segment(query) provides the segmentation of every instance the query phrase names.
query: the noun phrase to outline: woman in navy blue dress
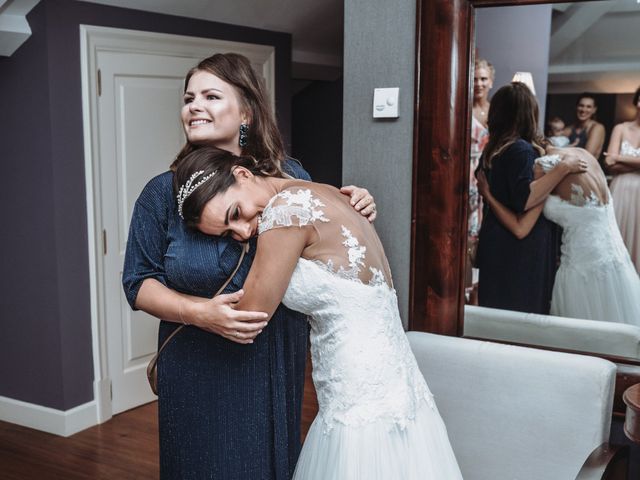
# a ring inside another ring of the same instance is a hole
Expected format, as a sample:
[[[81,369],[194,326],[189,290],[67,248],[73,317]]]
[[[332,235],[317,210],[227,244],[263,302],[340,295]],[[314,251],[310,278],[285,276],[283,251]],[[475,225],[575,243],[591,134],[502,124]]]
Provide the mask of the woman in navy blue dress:
[[[578,159],[568,158],[547,174],[538,179],[534,179],[534,161],[542,152],[537,126],[538,106],[534,96],[524,83],[513,83],[499,89],[492,98],[488,119],[489,141],[483,152],[481,163],[482,174],[486,175],[492,195],[502,204],[517,214],[536,208],[542,209],[544,201],[556,185],[569,173],[580,170]],[[548,314],[556,269],[557,247],[555,225],[541,215],[529,234],[523,238],[518,238],[501,224],[493,212],[485,206],[477,253],[477,262],[479,270],[479,305],[489,307],[526,312]]]
[[[236,54],[217,54],[204,60],[186,75],[184,102],[181,114],[187,142],[169,171],[154,178],[147,184],[136,202],[130,226],[123,276],[125,294],[132,308],[140,309],[160,318],[159,345],[182,323],[190,325],[173,338],[160,356],[158,367],[160,470],[162,479],[284,480],[291,477],[300,449],[300,429],[308,330],[304,316],[280,306],[267,325],[265,313],[235,311],[232,305],[242,297],[242,288],[255,251],[255,243],[223,295],[210,299],[237,265],[242,247],[231,239],[209,236],[186,229],[178,214],[172,188],[173,172],[183,157],[200,146],[211,145],[239,154],[251,155],[265,172],[271,171],[277,163],[292,177],[309,180],[308,174],[299,164],[285,157],[283,145],[263,87],[246,58]],[[365,188],[345,187],[355,208],[372,221],[375,217],[375,204]]]

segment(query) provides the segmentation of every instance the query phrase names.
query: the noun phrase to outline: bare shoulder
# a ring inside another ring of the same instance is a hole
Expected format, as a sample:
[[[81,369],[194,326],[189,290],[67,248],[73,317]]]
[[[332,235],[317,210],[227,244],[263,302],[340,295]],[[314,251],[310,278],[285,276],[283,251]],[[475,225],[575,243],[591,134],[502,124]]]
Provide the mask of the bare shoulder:
[[[592,133],[596,133],[594,132],[604,133],[605,129],[604,125],[603,124],[596,121],[595,120],[587,132]]]
[[[349,196],[341,193],[339,189],[331,185],[307,181],[293,180],[286,184],[281,193],[287,191],[286,195],[297,194],[303,192],[308,196],[315,198],[321,201],[324,199],[327,200],[344,202],[348,205],[349,201]]]

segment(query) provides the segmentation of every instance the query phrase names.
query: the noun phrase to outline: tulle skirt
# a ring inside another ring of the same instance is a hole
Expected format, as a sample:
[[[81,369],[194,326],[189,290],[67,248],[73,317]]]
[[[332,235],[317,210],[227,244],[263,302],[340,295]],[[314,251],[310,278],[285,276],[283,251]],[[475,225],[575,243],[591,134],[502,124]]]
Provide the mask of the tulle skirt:
[[[603,265],[587,274],[561,265],[557,273],[552,296],[551,309],[551,314],[561,316],[582,319],[608,321],[630,324],[640,326],[640,279],[629,257],[625,255],[622,261]]]
[[[446,428],[437,410],[430,407],[425,400],[417,410],[415,418],[403,428],[396,425],[391,426],[386,422],[376,422],[356,427],[337,424],[326,433],[321,414],[316,417],[307,436],[294,473],[294,480],[455,480],[462,477],[448,438]]]
[[[640,273],[640,173],[632,172],[618,175],[612,180],[610,188],[613,200],[615,215],[623,240],[634,264],[636,271]]]

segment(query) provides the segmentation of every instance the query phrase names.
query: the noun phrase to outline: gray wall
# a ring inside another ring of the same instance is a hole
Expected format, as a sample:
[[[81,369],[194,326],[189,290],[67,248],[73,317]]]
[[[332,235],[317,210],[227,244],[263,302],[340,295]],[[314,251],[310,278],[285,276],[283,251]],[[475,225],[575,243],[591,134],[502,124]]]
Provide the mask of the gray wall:
[[[290,135],[290,85],[291,39],[289,34],[279,33],[67,0],[42,0],[28,16],[33,34],[10,58],[0,58],[0,102],[3,117],[0,140],[2,146],[3,186],[0,192],[5,224],[0,240],[0,275],[1,279],[0,318],[4,330],[0,340],[0,395],[65,411],[93,399],[93,361],[92,357],[82,117],[79,24],[85,24],[258,43],[276,46],[276,98],[278,116],[287,142]],[[176,152],[166,152],[168,165]]]
[[[380,215],[375,224],[390,262],[403,321],[407,323],[410,251],[414,81],[416,4],[415,0],[345,0],[343,155],[343,183],[365,186],[375,195]],[[392,120],[373,120],[372,115],[373,90],[377,87],[400,87],[400,118]]]
[[[516,71],[527,71],[533,74],[534,85],[540,109],[540,121],[546,117],[544,113],[547,92],[549,51],[552,5],[542,5],[481,8],[476,9],[476,42],[477,56],[486,59],[494,65],[496,73],[492,94],[500,87],[509,83]]]

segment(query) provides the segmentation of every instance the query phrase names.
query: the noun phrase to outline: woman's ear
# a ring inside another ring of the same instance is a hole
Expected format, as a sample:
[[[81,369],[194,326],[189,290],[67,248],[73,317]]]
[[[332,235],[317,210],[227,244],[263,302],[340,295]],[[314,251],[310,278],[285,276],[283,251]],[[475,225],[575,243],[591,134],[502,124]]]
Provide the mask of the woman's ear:
[[[235,178],[236,182],[241,183],[248,180],[253,178],[254,177],[253,173],[246,168],[241,166],[235,166],[232,172]]]
[[[252,119],[251,112],[247,110],[249,109],[243,108],[241,112],[240,119],[241,117],[241,123],[244,124],[251,125],[252,121]]]

